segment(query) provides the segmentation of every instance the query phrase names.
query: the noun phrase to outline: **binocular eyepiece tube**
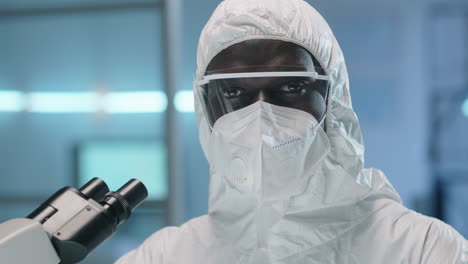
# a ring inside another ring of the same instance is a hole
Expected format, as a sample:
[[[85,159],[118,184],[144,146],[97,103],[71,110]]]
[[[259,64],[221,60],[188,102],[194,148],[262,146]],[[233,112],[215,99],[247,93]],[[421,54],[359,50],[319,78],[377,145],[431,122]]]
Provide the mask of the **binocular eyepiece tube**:
[[[93,178],[79,189],[80,192],[87,197],[101,202],[99,203],[114,216],[113,217],[117,225],[120,224],[129,218],[132,210],[138,206],[148,195],[146,188],[139,180],[134,179],[130,180],[115,192],[109,192],[109,188],[104,181],[98,178]]]
[[[139,180],[133,179],[129,181],[115,192],[110,192],[106,183],[102,180],[98,178],[93,178],[79,189],[68,187],[64,187],[53,195],[27,217],[41,223],[44,229],[48,232],[61,260],[61,264],[76,263],[83,259],[95,248],[114,233],[118,225],[124,222],[130,217],[132,210],[141,204],[148,196],[148,192],[145,186]]]

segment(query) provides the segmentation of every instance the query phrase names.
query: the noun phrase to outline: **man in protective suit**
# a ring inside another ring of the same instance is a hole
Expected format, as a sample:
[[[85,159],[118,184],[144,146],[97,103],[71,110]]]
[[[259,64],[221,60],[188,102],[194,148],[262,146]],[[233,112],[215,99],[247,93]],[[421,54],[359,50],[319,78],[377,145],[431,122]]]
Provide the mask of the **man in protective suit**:
[[[244,263],[264,264],[269,263],[298,263],[401,264],[405,263],[468,264],[468,242],[451,227],[435,219],[421,215],[404,207],[397,193],[379,169],[363,169],[364,148],[358,121],[351,104],[346,66],[342,52],[328,25],[316,10],[302,0],[226,0],[219,5],[201,33],[198,50],[198,66],[194,89],[196,110],[201,144],[210,166],[209,214],[191,220],[180,227],[169,227],[156,232],[138,248],[120,259],[117,264]]]

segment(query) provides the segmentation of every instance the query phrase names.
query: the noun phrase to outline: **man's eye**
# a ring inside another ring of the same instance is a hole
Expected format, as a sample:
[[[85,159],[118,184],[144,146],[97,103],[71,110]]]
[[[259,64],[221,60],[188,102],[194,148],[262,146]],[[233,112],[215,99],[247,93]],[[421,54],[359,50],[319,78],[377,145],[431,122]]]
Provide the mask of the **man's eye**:
[[[306,84],[305,82],[301,82],[293,81],[295,82],[291,82],[283,83],[281,86],[280,91],[284,93],[299,93],[301,94],[306,92]]]
[[[232,98],[237,97],[241,95],[242,95],[245,90],[245,89],[237,87],[229,87],[231,88],[224,89],[223,94],[224,97],[227,98]]]

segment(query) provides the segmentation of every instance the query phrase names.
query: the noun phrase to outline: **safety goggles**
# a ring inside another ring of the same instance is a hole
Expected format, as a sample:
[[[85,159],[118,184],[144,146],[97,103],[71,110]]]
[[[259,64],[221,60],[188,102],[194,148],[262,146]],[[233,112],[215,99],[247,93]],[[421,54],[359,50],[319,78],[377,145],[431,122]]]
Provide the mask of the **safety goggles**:
[[[250,72],[209,73],[196,83],[196,91],[203,104],[205,112],[211,126],[222,116],[250,105],[258,101],[263,101],[275,105],[302,110],[311,114],[318,120],[322,119],[325,112],[329,83],[327,75],[319,74],[316,67],[316,71],[284,71]]]

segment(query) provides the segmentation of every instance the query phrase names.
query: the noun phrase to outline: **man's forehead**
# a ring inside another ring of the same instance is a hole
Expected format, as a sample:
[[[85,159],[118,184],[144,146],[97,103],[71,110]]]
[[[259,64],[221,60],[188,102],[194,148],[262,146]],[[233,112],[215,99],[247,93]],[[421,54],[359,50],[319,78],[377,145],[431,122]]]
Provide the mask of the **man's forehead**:
[[[249,71],[258,71],[255,66],[265,66],[257,68],[264,68],[270,66],[299,66],[305,69],[302,70],[314,70],[314,65],[312,57],[305,49],[293,43],[277,40],[248,40],[233,45],[225,49],[215,56],[207,67],[207,71],[219,71],[231,69],[250,67]]]

